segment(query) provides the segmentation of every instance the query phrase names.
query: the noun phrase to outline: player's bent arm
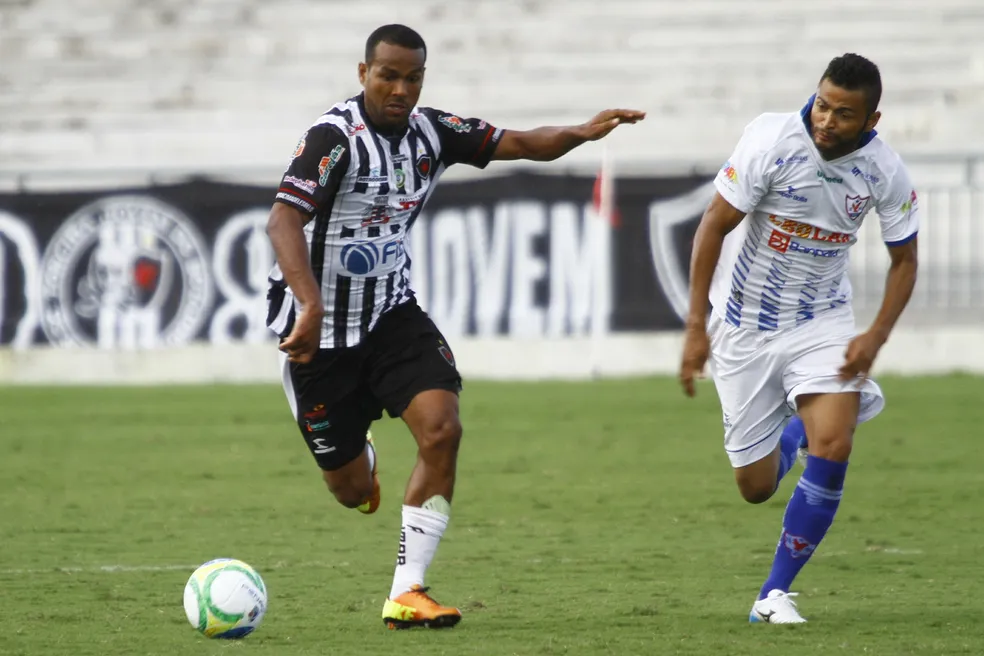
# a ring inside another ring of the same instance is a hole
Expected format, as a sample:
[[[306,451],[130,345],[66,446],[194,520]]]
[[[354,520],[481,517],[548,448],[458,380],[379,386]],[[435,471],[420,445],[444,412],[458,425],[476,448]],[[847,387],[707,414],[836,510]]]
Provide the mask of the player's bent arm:
[[[902,244],[888,246],[891,261],[886,283],[884,298],[878,313],[869,331],[879,336],[882,343],[886,341],[910,299],[916,282],[918,265],[917,248],[917,238],[913,238]]]
[[[709,309],[709,292],[714,272],[718,262],[725,237],[743,220],[745,213],[735,208],[716,191],[701,220],[695,235],[691,260],[690,283],[690,299],[687,326],[704,329]]]
[[[284,279],[305,311],[324,312],[321,292],[310,265],[310,257],[303,227],[311,219],[295,207],[279,202],[275,202],[268,221],[267,230],[280,268],[284,275]]]
[[[542,127],[526,131],[505,130],[492,158],[494,160],[515,160],[550,161],[557,159],[587,141],[587,137],[580,132],[578,126]]]

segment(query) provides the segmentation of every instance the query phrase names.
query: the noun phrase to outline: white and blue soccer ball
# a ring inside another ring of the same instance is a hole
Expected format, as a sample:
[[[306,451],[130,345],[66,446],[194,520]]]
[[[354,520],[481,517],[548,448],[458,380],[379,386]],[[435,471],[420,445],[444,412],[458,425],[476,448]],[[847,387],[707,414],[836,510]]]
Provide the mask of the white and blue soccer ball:
[[[192,626],[208,638],[237,639],[247,636],[257,628],[265,615],[268,599],[266,587],[259,573],[248,564],[239,560],[224,558],[206,562],[193,572],[185,587],[183,603],[187,617]]]

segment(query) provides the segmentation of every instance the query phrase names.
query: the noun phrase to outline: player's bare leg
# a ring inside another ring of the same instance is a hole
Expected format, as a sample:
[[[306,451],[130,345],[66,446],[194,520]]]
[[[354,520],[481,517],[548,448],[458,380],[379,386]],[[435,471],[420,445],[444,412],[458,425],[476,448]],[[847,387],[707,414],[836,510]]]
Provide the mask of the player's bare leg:
[[[797,416],[788,417],[780,435],[780,439],[774,450],[767,457],[743,467],[735,468],[736,483],[743,498],[750,503],[759,504],[771,498],[778,489],[780,482],[791,469],[799,456],[804,468],[806,464],[806,457],[805,453],[806,435],[802,419]],[[801,446],[804,453],[800,456]]]
[[[394,629],[422,626],[433,628],[453,627],[461,618],[459,609],[440,606],[427,593],[424,578],[448,522],[455,479],[457,455],[462,433],[459,417],[457,394],[443,390],[429,390],[416,395],[402,416],[418,443],[418,458],[407,487],[403,509],[403,522],[397,563],[390,595],[383,609],[383,619],[388,627]]]
[[[339,468],[331,471],[323,471],[323,477],[329,489],[339,503],[348,508],[358,508],[364,512],[374,512],[379,502],[379,493],[378,480],[376,476],[376,462],[375,451],[369,436],[365,449],[353,460]]]
[[[789,589],[794,579],[818,546],[832,524],[841,498],[848,461],[853,445],[853,438],[860,408],[860,392],[799,395],[797,399],[798,410],[809,438],[809,453],[807,466],[787,506],[772,569],[750,614],[750,622],[799,623],[804,622],[790,598]]]
[[[780,467],[780,448],[778,444],[774,451],[764,458],[746,466],[735,468],[734,472],[737,485],[743,498],[750,503],[756,504],[763,503],[771,498],[776,490],[776,481]]]

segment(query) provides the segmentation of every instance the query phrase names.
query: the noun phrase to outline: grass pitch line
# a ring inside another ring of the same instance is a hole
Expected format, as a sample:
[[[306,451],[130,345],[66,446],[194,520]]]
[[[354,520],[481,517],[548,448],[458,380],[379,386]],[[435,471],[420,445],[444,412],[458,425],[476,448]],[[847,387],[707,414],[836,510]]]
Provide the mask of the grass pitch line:
[[[47,568],[17,568],[0,570],[0,576],[7,575],[59,574],[118,573],[148,573],[178,571],[192,572],[203,563],[196,564],[144,565],[123,565],[119,564],[83,567],[75,566],[59,566]],[[290,563],[283,561],[279,561],[272,564],[258,568],[263,571],[293,568],[345,568],[351,565],[347,562],[338,562],[332,563],[319,561],[309,562]]]

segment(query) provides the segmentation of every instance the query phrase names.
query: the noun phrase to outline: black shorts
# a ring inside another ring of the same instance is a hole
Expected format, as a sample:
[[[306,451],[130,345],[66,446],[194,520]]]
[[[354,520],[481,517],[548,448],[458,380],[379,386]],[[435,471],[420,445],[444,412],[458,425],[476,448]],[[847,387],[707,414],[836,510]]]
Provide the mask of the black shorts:
[[[284,360],[283,382],[300,430],[319,467],[326,471],[335,470],[354,460],[365,448],[366,434],[372,421],[380,419],[385,409],[392,418],[400,417],[417,393],[437,389],[460,393],[461,382],[452,351],[434,323],[415,301],[409,301],[385,313],[365,339],[355,347],[319,350],[310,363],[298,364]]]

